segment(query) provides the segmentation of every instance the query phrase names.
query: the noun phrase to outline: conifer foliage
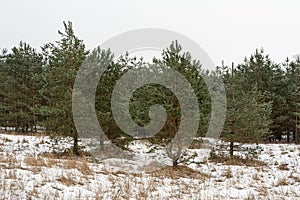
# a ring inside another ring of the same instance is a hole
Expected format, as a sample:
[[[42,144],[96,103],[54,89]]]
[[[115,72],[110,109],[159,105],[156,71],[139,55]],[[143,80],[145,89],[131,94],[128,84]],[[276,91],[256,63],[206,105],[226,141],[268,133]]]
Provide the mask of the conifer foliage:
[[[78,134],[74,124],[72,112],[72,96],[74,82],[79,69],[88,56],[98,56],[100,60],[109,61],[109,65],[99,81],[95,99],[97,116],[106,136],[123,149],[134,137],[128,135],[119,128],[114,120],[111,109],[111,96],[117,81],[125,74],[132,69],[144,68],[146,70],[162,70],[158,68],[150,68],[151,64],[126,54],[118,58],[114,57],[113,52],[99,48],[91,52],[87,51],[83,41],[76,36],[71,22],[63,22],[64,30],[58,32],[60,39],[53,43],[48,43],[42,46],[40,51],[21,41],[17,46],[9,50],[3,48],[0,54],[0,127],[6,131],[28,132],[45,131],[53,136],[71,136],[74,140],[73,153],[79,156]],[[226,87],[227,99],[227,114],[222,136],[230,145],[230,155],[234,154],[234,144],[282,141],[300,143],[300,58],[288,59],[281,63],[275,63],[263,50],[257,50],[242,62],[230,68],[224,64],[215,71],[204,72],[201,66],[201,60],[194,60],[189,52],[183,52],[179,43],[170,41],[171,45],[163,51],[161,58],[154,58],[152,64],[176,70],[189,81],[198,99],[200,116],[199,123],[198,136],[204,136],[207,130],[211,109],[211,101],[207,87],[201,75],[206,75],[212,78],[221,76]],[[156,135],[150,138],[151,142],[159,143],[165,145],[171,141],[177,133],[180,122],[180,106],[178,100],[171,90],[156,84],[148,84],[135,91],[130,100],[130,114],[133,121],[141,127],[145,126],[150,122],[149,109],[154,104],[161,104],[167,110],[167,120],[162,130]],[[174,149],[168,149],[168,153],[173,160],[174,166],[178,164],[182,149],[178,146]],[[136,131],[141,135],[145,134],[144,130],[140,129]]]
[[[44,83],[43,87],[40,91],[45,101],[45,105],[41,107],[41,113],[45,120],[43,123],[44,127],[51,133],[56,135],[71,136],[74,140],[73,153],[77,155],[79,154],[78,139],[78,135],[73,121],[72,108],[72,91],[77,72],[79,68],[84,61],[88,53],[85,49],[85,46],[82,40],[78,39],[75,35],[71,22],[64,22],[64,32],[58,31],[61,39],[54,44],[52,43],[48,43],[42,48],[45,61],[45,71],[43,75]]]

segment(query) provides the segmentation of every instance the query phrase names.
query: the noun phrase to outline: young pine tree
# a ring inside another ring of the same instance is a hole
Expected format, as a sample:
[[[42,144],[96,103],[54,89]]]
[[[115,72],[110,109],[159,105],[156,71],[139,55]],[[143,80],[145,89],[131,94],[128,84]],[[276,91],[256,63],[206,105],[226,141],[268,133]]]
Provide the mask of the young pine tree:
[[[263,96],[254,88],[249,91],[243,91],[240,86],[241,83],[239,79],[235,74],[235,70],[232,66],[231,73],[228,71],[225,72],[224,77],[227,88],[227,98],[228,98],[226,119],[223,131],[221,136],[227,141],[230,142],[230,156],[234,155],[234,142],[243,143],[255,143],[257,144],[264,139],[268,137],[269,133],[269,126],[271,122],[270,118],[271,110],[271,103],[265,103],[263,100]]]
[[[43,95],[46,102],[45,106],[40,109],[46,119],[44,125],[48,131],[55,135],[71,136],[74,141],[73,148],[73,152],[75,155],[79,155],[78,139],[78,134],[74,125],[72,113],[72,96],[73,86],[76,76],[77,71],[85,59],[88,53],[85,48],[84,42],[75,36],[71,22],[63,22],[64,26],[64,32],[58,31],[61,39],[54,44],[51,43],[47,44],[42,48],[45,56],[45,60],[47,68],[44,79],[45,79],[45,85],[41,92]]]

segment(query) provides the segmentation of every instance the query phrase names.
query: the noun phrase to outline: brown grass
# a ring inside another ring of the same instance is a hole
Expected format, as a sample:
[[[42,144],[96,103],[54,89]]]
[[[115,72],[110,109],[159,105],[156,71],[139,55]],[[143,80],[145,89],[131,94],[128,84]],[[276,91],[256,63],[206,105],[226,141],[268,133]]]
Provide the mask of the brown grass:
[[[293,179],[294,179],[295,182],[300,182],[300,177],[299,176],[295,176],[294,173],[295,172],[290,172],[290,173],[288,177],[288,178]]]
[[[14,135],[29,136],[36,136],[40,137],[42,136],[46,136],[49,135],[43,132],[26,132],[26,133],[14,131],[0,131],[0,134]]]
[[[60,159],[68,159],[66,160],[72,159],[76,159],[82,157],[89,157],[93,155],[89,152],[85,151],[81,151],[79,152],[80,154],[81,155],[77,156],[73,154],[71,149],[67,149],[63,152],[54,152],[56,151],[49,153],[43,153],[42,155],[43,157]]]
[[[8,171],[6,175],[3,177],[6,179],[17,179],[16,172],[15,170],[12,170]]]
[[[56,179],[65,185],[68,186],[76,185],[76,181],[74,180],[69,176],[70,177],[63,177]]]
[[[49,158],[45,160],[47,160],[47,167],[52,167],[58,164],[60,162],[56,159],[53,159]]]
[[[1,155],[0,158],[0,162],[3,163],[8,164],[8,167],[11,168],[20,167],[21,164],[19,163],[18,162],[15,156],[5,155]]]
[[[11,142],[14,141],[6,137],[2,138],[1,138],[3,142]]]
[[[65,169],[78,169],[82,174],[86,175],[90,175],[92,172],[92,170],[91,170],[85,157],[82,157],[80,161],[79,161],[76,159],[75,158],[67,159],[64,166]]]
[[[226,177],[227,178],[232,178],[233,176],[232,172],[230,168],[227,168],[222,175]]]
[[[64,167],[66,169],[72,169],[76,168],[77,162],[77,160],[72,158],[71,159],[67,159],[65,164]]]
[[[199,149],[207,146],[207,144],[203,142],[202,138],[201,140],[193,140],[189,147],[189,149]]]
[[[32,166],[37,166],[35,167],[47,166],[46,162],[45,161],[42,157],[38,156],[37,157],[31,156],[27,156],[24,161],[27,164],[25,165]]]
[[[252,177],[253,179],[253,180],[257,181],[261,179],[259,175],[257,174],[259,173],[255,173],[255,175],[254,173]]]
[[[283,163],[279,165],[278,168],[278,169],[283,170],[289,170],[288,165],[288,164]]]
[[[26,138],[23,138],[22,141],[22,143],[29,143],[28,139],[27,141]]]
[[[277,186],[283,186],[288,185],[287,180],[285,177],[280,179],[279,179],[276,185]]]
[[[211,157],[208,159],[212,162],[219,163],[224,163],[228,165],[233,165],[246,166],[253,167],[262,166],[266,166],[267,164],[261,161],[253,159],[246,159],[236,156],[231,156],[233,157],[227,156],[219,155],[215,155]]]
[[[88,163],[85,157],[84,156],[81,160],[80,166],[79,170],[80,170],[82,174],[86,175],[90,175],[92,171],[91,170],[89,166],[88,167]]]
[[[183,178],[204,179],[209,178],[210,176],[206,174],[200,172],[196,170],[194,170],[186,166],[182,166],[174,167],[168,166],[152,172],[149,172],[149,174],[155,177],[159,177],[163,178],[168,177],[168,178],[177,179],[183,177]]]
[[[257,189],[260,195],[266,197],[268,196],[268,189],[265,187],[260,187]]]

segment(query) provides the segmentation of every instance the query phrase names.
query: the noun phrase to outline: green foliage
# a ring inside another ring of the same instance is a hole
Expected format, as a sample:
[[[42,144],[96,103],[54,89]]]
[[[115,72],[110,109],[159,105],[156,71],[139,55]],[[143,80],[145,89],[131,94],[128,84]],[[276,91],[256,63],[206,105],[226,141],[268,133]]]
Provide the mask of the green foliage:
[[[167,121],[162,131],[155,136],[152,140],[161,143],[168,143],[178,131],[180,123],[180,107],[179,102],[174,93],[166,87],[156,84],[150,84],[139,89],[133,94],[131,104],[131,114],[133,119],[139,124],[144,125],[148,123],[150,119],[148,115],[150,106],[157,104],[161,105],[167,110]],[[162,59],[156,59],[155,57],[153,61],[154,65],[149,66],[149,70],[163,71],[164,67],[176,70],[190,83],[198,99],[200,120],[198,133],[202,135],[207,131],[210,109],[210,100],[207,88],[201,75],[203,73],[200,62],[201,61],[193,60],[190,54],[186,52],[182,52],[182,47],[175,41],[167,49],[162,52]],[[172,89],[176,91],[176,86]]]
[[[260,51],[256,50],[256,51],[249,59],[245,59],[244,63],[238,65],[236,72],[237,81],[236,83],[237,87],[241,87],[241,90],[246,91],[250,91],[254,88],[256,92],[263,95],[264,102],[272,102],[272,107],[271,118],[272,122],[270,126],[270,129],[274,136],[280,139],[282,134],[287,131],[289,119],[288,113],[289,111],[288,105],[289,97],[293,92],[288,90],[287,91],[288,81],[293,79],[287,79],[287,75],[280,65],[272,62],[268,55],[264,55],[264,51],[263,49]]]
[[[42,55],[29,45],[23,42],[20,42],[18,47],[13,47],[9,54],[6,50],[2,52],[0,64],[1,65],[0,72],[1,76],[0,85],[1,83],[0,96],[1,102],[0,107],[1,113],[0,117],[1,126],[8,127],[14,127],[14,130],[25,132],[36,130],[37,122],[40,118],[37,113],[37,110],[40,105],[41,96],[37,92],[41,87],[41,81],[39,75],[43,72],[42,61]]]
[[[246,93],[242,92],[236,96],[235,101],[234,109],[231,104],[232,99],[229,100],[228,105],[227,115],[222,137],[228,141],[243,143],[257,143],[261,142],[269,136],[269,126],[271,122],[270,116],[271,112],[271,103],[267,103],[261,102],[262,96],[263,95],[259,95],[257,104],[256,95],[254,91]]]
[[[232,67],[231,71],[227,67],[223,66],[219,69],[223,75],[224,81],[226,85],[227,95],[227,110],[226,119],[222,135],[221,137],[230,142],[230,155],[233,156],[234,142],[245,143],[258,143],[268,138],[270,134],[269,129],[272,122],[271,118],[272,106],[272,100],[266,99],[269,97],[268,93],[262,93],[259,89],[259,69],[264,69],[261,71],[268,71],[264,68],[269,68],[269,61],[263,61],[263,56],[256,52],[255,56],[251,58],[249,63],[247,60],[245,65],[239,65],[236,70]],[[257,59],[257,62],[253,61]],[[262,63],[268,63],[265,65]],[[251,73],[255,73],[255,76]]]
[[[111,96],[116,83],[123,75],[125,73],[130,69],[142,64],[143,60],[138,60],[135,58],[130,58],[128,53],[122,56],[116,61],[114,61],[114,56],[110,50],[99,50],[98,54],[99,58],[99,63],[106,61],[107,68],[102,75],[100,80],[98,84],[96,95],[96,103],[95,107],[97,111],[98,120],[104,132],[108,139],[110,139],[113,143],[122,148],[126,147],[130,141],[132,141],[133,137],[123,132],[118,126],[114,120],[111,109]]]
[[[0,55],[0,126],[6,128],[13,126],[13,130],[26,132],[35,131],[40,127],[55,136],[60,135],[74,137],[74,153],[78,154],[78,134],[74,125],[72,113],[72,99],[73,85],[78,70],[86,58],[98,58],[97,62],[101,65],[105,62],[108,66],[101,78],[98,85],[95,98],[97,115],[99,122],[107,137],[120,147],[124,148],[134,138],[123,132],[116,123],[113,117],[111,109],[111,99],[113,90],[118,80],[131,69],[141,68],[146,70],[159,72],[165,69],[173,69],[179,72],[191,85],[198,99],[200,119],[199,123],[198,136],[204,136],[207,130],[211,111],[211,99],[206,85],[201,75],[209,76],[213,84],[210,89],[215,91],[219,83],[215,81],[217,76],[222,76],[226,87],[228,110],[222,137],[229,142],[250,143],[258,143],[267,139],[280,139],[286,134],[288,142],[293,141],[299,143],[300,95],[300,60],[297,56],[292,62],[288,59],[283,63],[279,64],[274,62],[261,49],[248,57],[234,69],[234,83],[232,77],[232,71],[224,65],[214,72],[204,72],[201,66],[201,61],[193,60],[189,52],[182,52],[182,48],[177,42],[173,42],[169,47],[163,50],[161,59],[153,58],[153,65],[134,57],[130,57],[128,53],[116,59],[111,51],[98,48],[90,53],[86,50],[84,42],[76,37],[71,22],[64,22],[64,31],[58,31],[61,38],[54,43],[49,43],[43,46],[40,53],[28,44],[23,42],[9,50],[4,49]],[[133,93],[130,100],[130,114],[134,122],[142,127],[147,125],[150,121],[149,110],[152,105],[158,104],[163,106],[167,112],[167,120],[162,130],[150,140],[155,143],[168,144],[174,137],[178,130],[181,118],[179,101],[171,90],[158,84],[148,84],[140,88]],[[176,153],[181,152],[179,145],[173,154],[173,149],[169,149],[170,156],[179,159]],[[219,123],[213,121],[209,123]]]
[[[85,46],[82,40],[78,39],[74,34],[71,22],[64,23],[65,32],[57,31],[61,37],[61,39],[55,43],[57,44],[49,43],[42,48],[46,65],[45,73],[42,75],[45,83],[40,91],[43,96],[45,103],[40,110],[41,113],[45,119],[43,125],[48,132],[60,135],[69,136],[73,137],[74,141],[73,153],[78,154],[78,135],[74,125],[72,111],[72,94],[73,86],[76,76],[77,71],[85,59],[88,53],[85,49]]]

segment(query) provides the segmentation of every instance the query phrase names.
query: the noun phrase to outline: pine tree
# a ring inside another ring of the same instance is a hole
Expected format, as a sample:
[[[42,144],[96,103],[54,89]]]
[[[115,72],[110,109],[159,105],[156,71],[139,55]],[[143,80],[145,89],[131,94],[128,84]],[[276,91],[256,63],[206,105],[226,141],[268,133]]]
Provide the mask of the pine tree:
[[[269,136],[269,126],[271,122],[270,118],[271,110],[271,102],[264,102],[263,96],[257,91],[255,87],[248,91],[244,91],[236,71],[232,65],[232,70],[224,70],[224,81],[226,83],[227,93],[227,112],[226,119],[223,131],[221,136],[227,141],[230,142],[230,156],[234,155],[234,142],[243,143],[258,143],[265,139]],[[227,69],[229,68],[223,67],[223,69]]]
[[[100,61],[99,59],[98,63],[106,62],[107,68],[102,75],[100,80],[98,84],[96,96],[96,107],[98,119],[103,131],[107,138],[111,141],[117,146],[123,149],[127,147],[126,146],[133,138],[129,135],[120,129],[113,118],[111,101],[113,90],[115,87],[117,81],[131,68],[135,68],[139,64],[135,62],[137,58],[129,58],[128,52],[127,53],[114,61],[114,56],[110,50],[105,50],[97,49]],[[100,138],[101,145],[99,150],[104,150],[103,147],[103,140],[104,139]],[[103,64],[98,65],[103,67]]]
[[[286,91],[287,95],[286,96],[288,109],[287,118],[288,123],[287,126],[287,131],[293,133],[293,138],[294,140],[298,145],[299,141],[299,121],[300,113],[299,109],[300,101],[300,70],[300,59],[299,57],[295,57],[295,59],[291,62],[286,62],[286,80],[287,84],[286,87]]]
[[[0,108],[3,110],[4,126],[12,126],[17,131],[27,132],[36,129],[37,121],[36,111],[35,110],[38,103],[39,93],[37,92],[40,86],[39,81],[36,77],[42,73],[42,55],[36,52],[36,50],[26,43],[20,42],[18,47],[12,48],[11,52],[2,54],[1,59],[1,74],[3,75],[1,79],[1,88],[0,95],[3,103]]]
[[[270,129],[273,135],[279,140],[286,130],[287,124],[287,117],[288,109],[286,97],[286,85],[284,73],[280,65],[275,63],[270,59],[268,55],[264,55],[264,49],[257,51],[251,55],[249,59],[245,58],[244,63],[237,65],[236,76],[240,80],[238,84],[242,91],[251,91],[254,87],[257,93],[263,95],[265,102],[272,102],[272,110],[271,114],[272,124],[270,125]]]
[[[174,168],[176,167],[180,161],[180,157],[184,150],[184,141],[186,136],[178,136],[178,132],[181,121],[181,117],[179,101],[173,91],[183,94],[184,98],[190,98],[188,92],[182,89],[183,85],[177,85],[175,81],[171,88],[166,88],[165,86],[154,84],[147,85],[141,88],[133,95],[132,104],[132,115],[136,122],[142,126],[147,124],[151,120],[149,117],[149,109],[151,105],[158,104],[166,108],[167,116],[166,122],[161,132],[155,135],[152,140],[160,143],[167,144],[166,150],[167,154],[172,160]],[[199,113],[194,113],[190,112],[191,117],[200,115],[198,132],[200,136],[205,134],[207,129],[210,111],[210,100],[207,88],[201,75],[202,71],[200,61],[196,60],[193,60],[190,54],[182,51],[182,47],[175,40],[167,49],[162,52],[162,59],[158,59],[154,58],[153,61],[154,65],[150,65],[148,69],[150,73],[154,71],[153,75],[161,73],[168,69],[173,69],[180,73],[189,83],[193,89],[196,96],[198,98],[199,108],[193,110],[199,110]],[[163,74],[167,76],[167,72]],[[190,132],[189,130],[185,130],[186,132]],[[178,88],[182,88],[179,91]]]
[[[41,91],[46,102],[46,104],[39,110],[45,118],[44,126],[46,127],[47,131],[55,135],[71,136],[74,141],[73,148],[73,152],[75,155],[79,155],[78,139],[78,134],[74,125],[72,113],[72,96],[73,86],[77,71],[85,59],[88,53],[85,49],[84,42],[75,36],[71,22],[64,22],[64,32],[58,31],[59,35],[61,36],[61,40],[57,41],[56,44],[50,43],[46,44],[42,49],[44,54],[44,59],[46,63],[46,69],[44,78],[45,82],[44,88]]]

